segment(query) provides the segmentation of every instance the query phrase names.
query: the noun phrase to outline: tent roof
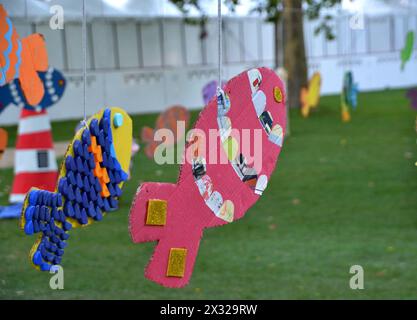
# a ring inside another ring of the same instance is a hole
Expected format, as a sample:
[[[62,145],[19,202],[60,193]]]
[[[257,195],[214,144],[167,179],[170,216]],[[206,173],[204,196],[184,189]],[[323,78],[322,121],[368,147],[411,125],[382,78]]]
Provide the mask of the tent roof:
[[[342,9],[347,12],[353,14],[357,13],[361,13],[368,16],[377,16],[397,14],[409,14],[417,11],[417,5],[416,1],[412,0],[348,0],[342,0]]]
[[[171,17],[183,17],[182,12],[172,3],[168,0],[88,0],[86,3],[86,9],[88,18],[140,18]],[[80,20],[82,16],[82,0],[26,0],[22,1],[10,0],[1,0],[3,4],[11,17],[18,18],[23,18],[29,20],[46,20],[51,17],[50,8],[55,5],[60,5],[63,7],[65,20]],[[237,7],[236,12],[231,13],[226,6],[222,6],[222,11],[225,16],[246,16],[250,13],[251,5],[251,0],[241,0],[242,4]],[[205,13],[209,16],[217,16],[217,2],[212,0],[202,0],[202,7]],[[196,9],[191,9],[187,16],[196,17],[201,15]]]
[[[86,8],[88,18],[107,18],[124,19],[128,18],[141,19],[147,19],[159,17],[182,17],[183,15],[177,7],[168,0],[86,0]],[[55,5],[60,5],[63,7],[65,20],[80,20],[82,16],[82,0],[1,0],[3,4],[11,17],[34,21],[49,20],[52,15],[50,12],[50,8]],[[322,13],[338,15],[336,14],[341,13],[354,14],[359,12],[368,15],[374,16],[392,14],[408,14],[412,11],[417,12],[417,1],[409,0],[342,0],[342,6],[329,9]],[[224,16],[235,17],[245,17],[256,14],[250,12],[254,4],[254,0],[240,0],[240,5],[236,7],[235,12],[231,12],[225,5],[222,10]],[[217,16],[217,1],[211,0],[201,0],[201,6],[206,15],[213,17]],[[196,17],[201,15],[196,9],[192,8],[187,16]]]

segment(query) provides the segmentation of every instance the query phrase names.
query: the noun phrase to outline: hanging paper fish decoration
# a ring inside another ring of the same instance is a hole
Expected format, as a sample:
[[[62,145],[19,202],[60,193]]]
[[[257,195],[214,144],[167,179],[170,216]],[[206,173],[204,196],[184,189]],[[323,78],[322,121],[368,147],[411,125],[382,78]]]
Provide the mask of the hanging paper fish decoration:
[[[212,98],[216,96],[216,91],[218,86],[218,82],[215,80],[208,82],[204,87],[203,86],[202,93],[203,97],[204,105],[207,105],[210,101]],[[222,81],[222,86],[223,88],[226,82],[224,81]]]
[[[341,97],[341,106],[342,122],[348,122],[351,120],[350,109],[355,110],[357,107],[358,85],[354,82],[353,78],[353,74],[351,71],[347,71],[344,75],[342,92]]]
[[[155,131],[162,129],[167,129],[171,130],[174,134],[175,140],[171,142],[174,144],[182,138],[186,128],[188,127],[188,123],[190,115],[188,110],[184,107],[180,106],[173,106],[168,109],[159,115],[156,121],[155,129],[148,127],[143,127],[141,134],[141,140],[147,144],[144,151],[146,155],[149,159],[153,159],[155,150],[161,143],[161,141],[155,141],[154,136]],[[184,132],[178,129],[179,120],[180,121],[184,122]],[[164,145],[169,145],[168,140]]]
[[[2,128],[0,128],[0,161],[6,149],[8,140],[8,132]]]
[[[230,80],[218,94],[201,112],[184,153],[185,162],[180,169],[180,175],[177,183],[143,183],[139,188],[130,211],[130,231],[133,242],[159,241],[145,273],[146,278],[168,287],[181,287],[187,284],[191,276],[201,237],[204,229],[223,225],[241,218],[258,199],[265,189],[273,171],[282,147],[286,123],[286,113],[283,83],[272,69],[260,68],[247,71]],[[204,142],[210,135],[211,129],[218,133],[214,141],[208,145]],[[212,154],[218,154],[224,161],[210,161]],[[249,150],[256,150],[253,158],[248,154]],[[237,139],[236,134],[240,135],[242,139]]]
[[[406,39],[404,47],[401,51],[401,70],[404,70],[405,66],[405,65],[411,58],[412,52],[413,54],[414,42],[414,33],[413,31],[409,31],[406,36]]]
[[[308,84],[308,88],[302,88],[300,93],[301,109],[301,113],[303,117],[308,117],[311,109],[317,107],[319,103],[320,98],[321,84],[321,76],[319,72],[315,72],[311,78]]]
[[[353,78],[353,74],[351,71],[347,71],[344,76],[344,83],[343,88],[345,100],[347,105],[354,110],[356,110],[358,102],[357,101],[358,92],[359,92],[357,83],[355,83]]]
[[[412,88],[406,91],[406,97],[410,100],[410,104],[411,108],[417,110],[417,88]]]
[[[44,86],[37,72],[40,71],[47,71],[48,67],[48,58],[45,41],[42,35],[38,34],[33,34],[25,38],[21,39],[17,33],[4,7],[0,4],[0,86],[3,86],[11,82],[15,79],[19,79],[20,85],[29,105],[38,105],[41,101],[44,95]]]
[[[52,265],[60,264],[62,259],[69,235],[68,231],[73,227],[84,226],[102,220],[104,213],[118,209],[118,200],[122,193],[122,186],[127,177],[131,155],[130,150],[132,142],[132,120],[121,108],[108,108],[92,116],[87,122],[87,126],[80,129],[76,134],[73,141],[69,147],[63,161],[55,193],[32,188],[26,196],[22,211],[20,226],[28,236],[38,232],[39,236],[30,252],[30,259],[35,268],[44,271],[49,271]]]
[[[45,93],[40,103],[34,106],[28,104],[22,90],[21,90],[19,81],[15,80],[8,84],[0,88],[0,114],[8,105],[13,104],[18,107],[39,112],[50,107],[59,101],[63,95],[66,87],[66,81],[62,73],[56,69],[49,67],[46,72],[37,72],[43,84]]]

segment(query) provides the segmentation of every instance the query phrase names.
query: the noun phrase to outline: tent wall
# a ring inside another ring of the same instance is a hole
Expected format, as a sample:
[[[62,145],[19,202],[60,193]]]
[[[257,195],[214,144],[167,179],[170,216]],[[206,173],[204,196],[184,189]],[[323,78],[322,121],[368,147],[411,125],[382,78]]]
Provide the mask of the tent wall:
[[[200,39],[200,25],[187,24],[180,18],[159,18],[142,20],[92,19],[88,24],[88,56],[87,111],[89,115],[104,106],[122,106],[132,113],[159,112],[174,104],[182,104],[189,108],[201,108],[203,104],[201,90],[207,82],[217,78],[217,27],[215,19],[209,19],[207,27],[208,36],[204,40]],[[392,14],[388,15],[364,17],[364,29],[356,30],[349,27],[351,16],[338,16],[333,20],[336,40],[328,42],[323,35],[314,36],[315,22],[305,21],[306,48],[310,75],[317,70],[321,72],[323,79],[322,94],[332,94],[340,92],[344,71],[352,70],[361,90],[379,90],[387,88],[408,87],[416,85],[417,57],[414,53],[404,71],[400,71],[400,52],[404,45],[406,33],[410,30],[417,32],[417,14]],[[66,93],[58,105],[50,109],[52,119],[79,119],[83,113],[82,106],[82,73],[81,22],[66,22],[64,30],[51,30],[46,22],[31,23],[18,19],[15,23],[16,28],[22,36],[35,32],[43,33],[47,41],[51,65],[64,71],[68,81]],[[274,27],[260,18],[243,18],[224,18],[224,79],[228,78],[252,66],[274,66]],[[0,124],[17,123],[19,109],[10,106],[0,117]]]
[[[413,30],[417,36],[417,14],[400,14],[396,13],[376,16],[367,16],[363,17],[364,24],[362,29],[355,29],[350,27],[351,16],[340,16],[333,21],[336,41],[326,41],[322,35],[314,37],[314,30],[317,25],[313,22],[305,22],[306,47],[308,58],[310,75],[316,71],[320,71],[323,77],[322,90],[323,94],[331,94],[340,92],[344,71],[352,70],[361,90],[367,91],[380,90],[388,88],[401,88],[415,86],[417,82],[417,56],[414,52],[404,71],[400,71],[400,53],[405,44],[406,33]],[[415,39],[414,50],[417,50],[417,39]]]
[[[191,108],[199,108],[203,106],[202,87],[211,80],[217,79],[217,22],[214,18],[207,22],[207,38],[200,40],[200,25],[184,23],[183,19],[170,18],[165,19],[158,18],[146,21],[99,19],[90,21],[87,26],[88,34],[88,50],[87,113],[91,114],[103,106],[121,106],[131,113],[158,112],[174,104],[181,104]],[[29,24],[19,21],[15,23],[17,31],[23,36],[35,32],[43,33],[47,41],[51,65],[63,71],[67,78],[67,90],[61,101],[49,111],[51,119],[63,119],[80,118],[82,114],[82,59],[81,26],[80,22],[67,22],[63,30],[51,30],[46,22]],[[224,78],[226,79],[249,67],[263,65],[273,67],[274,52],[273,33],[273,26],[258,18],[250,18],[238,19],[233,18],[224,20]],[[0,124],[17,122],[18,108],[9,107],[0,118]]]

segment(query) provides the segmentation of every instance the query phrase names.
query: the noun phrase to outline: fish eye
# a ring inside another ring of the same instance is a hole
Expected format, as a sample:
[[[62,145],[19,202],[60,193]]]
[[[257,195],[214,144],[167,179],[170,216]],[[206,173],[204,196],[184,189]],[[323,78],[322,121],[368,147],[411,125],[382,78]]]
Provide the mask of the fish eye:
[[[115,113],[113,120],[113,125],[114,123],[115,128],[118,128],[122,126],[123,124],[123,115],[120,113]]]
[[[58,81],[59,86],[63,86],[64,84],[64,79],[63,81],[62,79]]]

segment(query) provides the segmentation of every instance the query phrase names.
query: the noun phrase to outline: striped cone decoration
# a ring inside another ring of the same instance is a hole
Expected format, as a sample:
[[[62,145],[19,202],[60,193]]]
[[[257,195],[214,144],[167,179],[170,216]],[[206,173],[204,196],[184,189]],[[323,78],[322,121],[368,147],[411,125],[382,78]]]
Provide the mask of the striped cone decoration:
[[[58,171],[52,137],[50,122],[46,110],[43,110],[39,112],[35,111],[27,110],[24,107],[21,111],[18,128],[18,134],[15,152],[14,167],[14,171],[15,175],[12,188],[9,199],[11,203],[23,202],[26,194],[30,188],[34,187],[50,191],[54,191],[58,175]]]

